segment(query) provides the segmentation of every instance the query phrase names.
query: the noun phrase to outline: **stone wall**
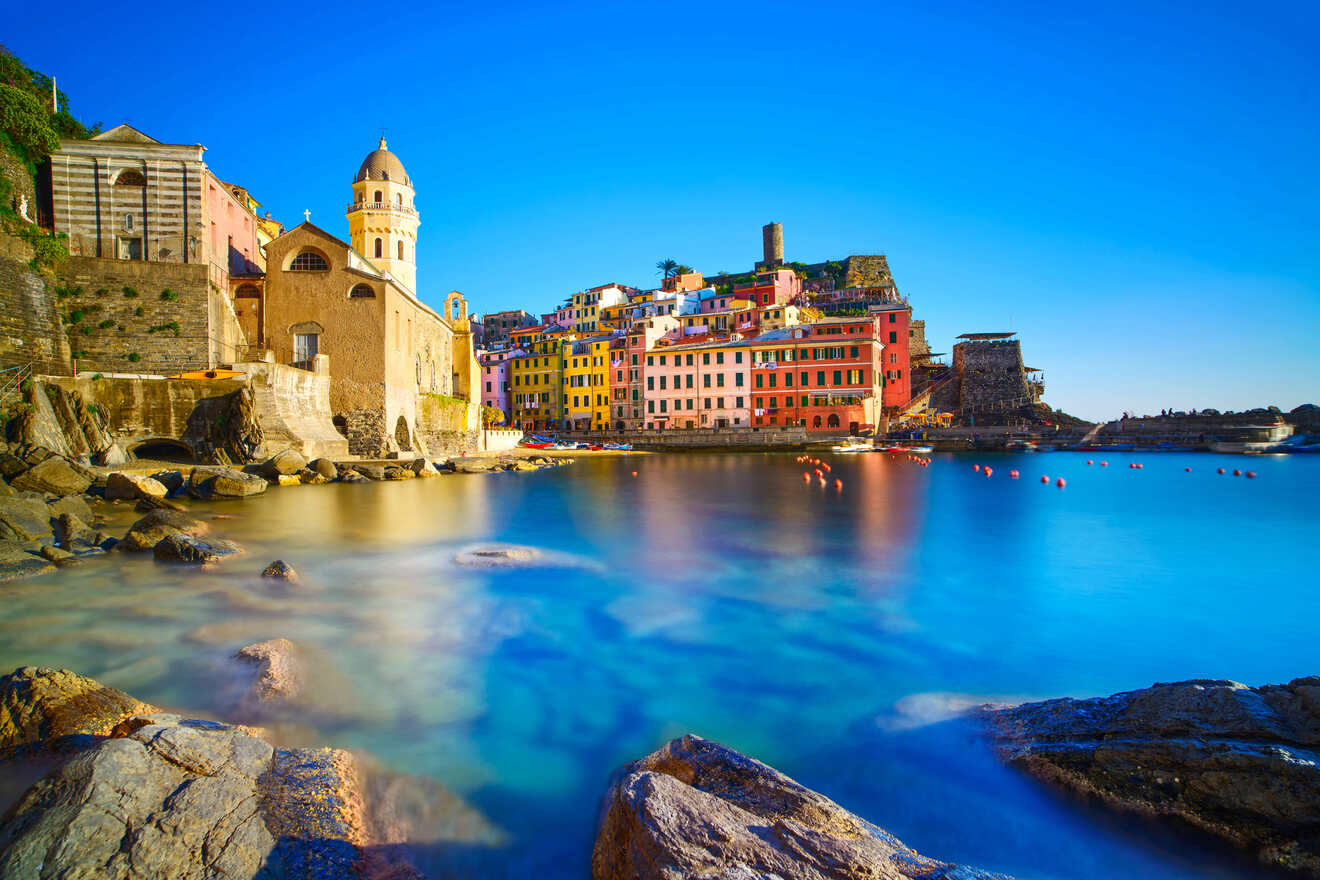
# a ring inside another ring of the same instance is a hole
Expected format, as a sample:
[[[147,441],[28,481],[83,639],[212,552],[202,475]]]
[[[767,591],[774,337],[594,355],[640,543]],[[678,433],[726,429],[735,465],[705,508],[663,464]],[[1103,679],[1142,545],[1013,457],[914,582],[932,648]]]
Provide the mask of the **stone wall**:
[[[0,232],[0,368],[32,363],[34,372],[45,374],[67,374],[71,372],[70,351],[61,328],[54,284],[29,267],[33,252],[25,242]]]
[[[958,377],[959,391],[959,416],[987,415],[1032,405],[1033,399],[1026,381],[1019,340],[960,342],[953,347],[954,369]]]
[[[480,420],[479,406],[470,402],[451,397],[427,394],[419,396],[417,407],[417,422],[416,429],[424,441],[429,452],[434,455],[446,455],[475,452],[480,450],[479,424]]]
[[[869,287],[893,287],[893,280],[887,261],[887,257],[883,255],[853,255],[846,258],[844,279],[841,287],[846,288]]]
[[[334,414],[336,429],[347,438],[349,455],[367,458],[381,458],[389,451],[383,411],[376,409],[358,409]]]
[[[336,459],[349,455],[349,441],[333,426],[329,402],[330,377],[286,365],[258,362],[234,364],[234,368],[248,375],[254,398],[255,417],[261,426],[266,446],[271,453],[292,447],[309,459],[321,457]]]

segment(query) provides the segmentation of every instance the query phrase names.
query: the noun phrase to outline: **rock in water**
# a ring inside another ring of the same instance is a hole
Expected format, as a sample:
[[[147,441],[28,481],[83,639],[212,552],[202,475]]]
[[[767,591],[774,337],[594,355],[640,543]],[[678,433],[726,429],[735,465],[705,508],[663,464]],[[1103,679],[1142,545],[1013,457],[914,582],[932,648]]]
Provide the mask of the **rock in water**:
[[[110,500],[162,499],[167,495],[167,489],[163,484],[150,477],[119,472],[113,472],[106,477],[105,497]]]
[[[119,691],[67,670],[31,666],[20,668],[0,679],[0,753],[23,747],[60,748],[70,737],[107,736],[118,723],[133,715],[154,712],[155,708]]]
[[[173,534],[164,538],[153,547],[153,555],[157,561],[207,565],[221,561],[226,558],[243,552],[237,544],[212,536],[205,537],[183,534]]]
[[[262,577],[281,580],[293,583],[299,582],[299,577],[295,569],[283,560],[275,560],[266,567],[262,572]]]
[[[138,552],[152,550],[160,541],[171,535],[182,534],[198,536],[205,534],[209,528],[208,524],[181,512],[165,509],[157,509],[148,513],[132,525],[121,543],[121,549]]]
[[[309,467],[327,480],[332,481],[338,478],[338,468],[331,460],[324,458],[319,458],[309,462]]]
[[[307,460],[294,449],[285,449],[268,459],[260,468],[262,475],[273,481],[280,476],[296,474],[307,467]]]
[[[1251,688],[1233,681],[1201,680],[1157,684],[1147,689],[1087,700],[1058,699],[985,712],[1002,758],[1041,779],[1099,798],[1109,805],[1146,815],[1176,817],[1257,853],[1262,862],[1320,877],[1320,677],[1307,677],[1285,684]]]
[[[235,653],[235,658],[253,669],[256,677],[242,698],[241,709],[248,715],[261,714],[260,710],[267,704],[273,702],[286,702],[297,698],[302,688],[302,661],[297,647],[289,639],[277,638],[246,646]]]
[[[188,483],[188,490],[194,497],[204,500],[215,498],[241,498],[265,492],[268,486],[267,481],[261,476],[223,467],[199,466],[192,471]]]
[[[652,754],[623,768],[606,796],[592,858],[593,880],[684,880],[700,878],[792,878],[796,880],[899,880],[903,878],[956,878],[960,880],[988,880],[1004,876],[931,860],[914,852],[890,834],[760,762],[718,744],[690,735],[674,740]]]
[[[93,481],[93,475],[85,469],[59,457],[51,457],[37,464],[13,479],[12,486],[17,489],[51,493],[57,495],[77,495],[86,491]]]
[[[184,476],[180,471],[174,470],[162,471],[151,475],[153,480],[154,479],[166,488],[167,494],[171,496],[177,494],[184,486],[186,481]]]

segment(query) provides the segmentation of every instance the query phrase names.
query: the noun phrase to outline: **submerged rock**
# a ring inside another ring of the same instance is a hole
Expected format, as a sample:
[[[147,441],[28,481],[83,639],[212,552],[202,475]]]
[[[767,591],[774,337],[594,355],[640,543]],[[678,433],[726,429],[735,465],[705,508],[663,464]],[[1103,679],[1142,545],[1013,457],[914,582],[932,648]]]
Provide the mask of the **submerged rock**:
[[[1058,699],[984,712],[1002,758],[1042,780],[1096,797],[1108,805],[1150,816],[1175,817],[1256,853],[1262,862],[1320,877],[1320,677],[1307,677],[1285,684],[1253,688],[1225,680],[1196,680],[1155,685],[1147,689],[1087,700]]]
[[[334,462],[325,458],[318,458],[313,460],[307,466],[330,482],[338,478],[339,472]]]
[[[895,880],[906,878],[988,880],[1004,876],[931,860],[914,852],[895,837],[764,764],[721,745],[690,735],[674,740],[652,754],[622,769],[606,795],[592,857],[593,880],[681,880],[689,878],[792,878],[796,880]]]
[[[242,709],[249,714],[257,713],[266,704],[272,702],[285,702],[296,699],[301,692],[303,681],[301,656],[297,647],[289,639],[277,638],[245,646],[235,653],[234,658],[255,671],[255,677],[242,698]]]
[[[275,454],[259,467],[261,474],[271,480],[275,480],[280,476],[294,475],[307,467],[307,461],[298,451],[291,449],[286,449]]]
[[[281,580],[292,583],[297,583],[299,580],[299,576],[295,569],[283,560],[275,560],[266,567],[262,572],[262,577]]]
[[[184,534],[173,534],[164,538],[153,547],[153,556],[158,561],[208,565],[241,553],[242,549],[235,543],[213,536],[200,536]]]
[[[113,500],[162,499],[167,495],[167,489],[163,484],[153,478],[136,474],[116,472],[107,475],[105,490],[105,499]]]
[[[456,564],[474,567],[519,567],[533,564],[543,559],[543,552],[533,547],[505,545],[501,546],[478,547],[458,553],[453,558]]]

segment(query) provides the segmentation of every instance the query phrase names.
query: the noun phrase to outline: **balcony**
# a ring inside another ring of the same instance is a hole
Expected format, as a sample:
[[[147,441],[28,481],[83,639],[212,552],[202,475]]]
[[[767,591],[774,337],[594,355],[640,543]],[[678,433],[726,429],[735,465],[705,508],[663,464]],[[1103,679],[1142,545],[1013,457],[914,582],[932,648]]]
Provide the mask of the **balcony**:
[[[407,216],[416,216],[417,212],[414,208],[385,202],[356,202],[349,203],[346,209],[348,213],[352,213],[364,210],[374,210],[379,211],[386,210]]]

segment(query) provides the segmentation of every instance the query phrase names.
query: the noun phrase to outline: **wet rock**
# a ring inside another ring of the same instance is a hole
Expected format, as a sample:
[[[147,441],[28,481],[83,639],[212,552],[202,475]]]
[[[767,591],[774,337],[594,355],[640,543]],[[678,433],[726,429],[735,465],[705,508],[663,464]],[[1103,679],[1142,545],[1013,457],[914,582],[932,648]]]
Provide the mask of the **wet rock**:
[[[293,567],[283,560],[275,560],[266,567],[262,572],[262,578],[276,579],[296,584],[299,580],[299,575]]]
[[[113,688],[65,669],[27,666],[20,668],[0,679],[0,754],[21,747],[60,749],[76,738],[108,735],[116,725],[132,715],[153,712],[155,708]]]
[[[1320,768],[1316,761],[1320,738],[1320,677],[1308,677],[1285,684],[1252,688],[1228,680],[1196,680],[1155,685],[1149,688],[1095,699],[1057,699],[984,713],[1002,758],[1040,779],[1095,797],[1108,805],[1144,815],[1175,817],[1256,853],[1264,863],[1320,877]]]
[[[411,479],[415,478],[417,475],[410,467],[398,466],[387,466],[383,469],[384,479],[392,481]]]
[[[180,512],[185,512],[189,509],[177,501],[166,498],[142,498],[137,501],[134,506],[135,511],[145,513],[149,512],[153,510],[164,509]]]
[[[51,537],[49,509],[41,497],[22,493],[0,498],[0,539],[23,541],[37,541]]]
[[[159,499],[165,497],[168,491],[164,485],[150,477],[134,474],[115,472],[107,476],[105,494],[107,500]]]
[[[650,755],[622,769],[606,795],[592,857],[593,880],[672,880],[676,878],[793,878],[797,880],[880,880],[884,878],[958,878],[964,880],[988,880],[1002,876],[936,861],[917,854],[892,835],[762,763],[713,742],[691,735],[674,740]]]
[[[66,513],[73,515],[85,522],[90,522],[94,519],[92,510],[84,496],[78,496],[70,495],[48,502],[47,507],[48,514],[52,519]]]
[[[339,475],[338,469],[335,464],[331,460],[324,458],[317,458],[310,462],[308,466],[313,470],[330,481],[337,479]]]
[[[32,467],[13,479],[12,485],[15,489],[36,491],[58,495],[79,495],[86,491],[93,481],[93,475],[87,469],[61,458],[53,456]]]
[[[95,534],[91,527],[74,515],[69,513],[62,513],[55,519],[53,531],[57,544],[64,549],[71,549],[75,541],[81,541],[90,544],[94,543]]]
[[[283,475],[293,475],[307,467],[307,460],[294,449],[285,449],[270,458],[260,466],[260,473],[272,481]]]
[[[0,478],[0,498],[12,496],[16,492],[3,478]]]
[[[300,483],[304,485],[321,485],[330,482],[327,478],[309,467],[304,469],[297,475]]]
[[[266,704],[274,702],[288,702],[296,699],[302,690],[303,678],[301,653],[289,639],[277,638],[245,646],[235,653],[234,658],[252,671],[254,677],[241,699],[241,711],[248,715],[260,714]]]
[[[385,479],[385,470],[384,466],[372,464],[359,463],[355,463],[349,466],[353,470],[369,480],[379,481]]]
[[[114,467],[126,465],[129,459],[127,454],[118,443],[112,443],[110,446],[94,454],[92,459],[94,464],[105,467]]]
[[[186,483],[186,479],[180,471],[174,470],[168,470],[152,474],[151,477],[165,487],[167,492],[167,496],[173,496],[179,493],[184,487]]]
[[[121,543],[120,549],[133,552],[141,552],[154,549],[156,545],[169,536],[178,535],[201,536],[209,532],[209,524],[180,512],[159,508],[148,513],[131,526]]]
[[[57,565],[65,565],[75,560],[74,554],[70,552],[53,545],[44,545],[40,548],[39,552],[42,557]]]
[[[40,555],[38,543],[0,538],[0,583],[7,582],[54,571],[54,564]]]
[[[345,470],[339,478],[339,482],[350,483],[360,483],[369,482],[369,479],[356,471],[352,470]]]
[[[197,498],[205,500],[215,498],[243,498],[265,492],[269,483],[259,475],[248,474],[230,468],[210,466],[199,466],[191,472],[187,486],[189,493]]]
[[[460,458],[450,462],[452,469],[455,473],[468,474],[486,473],[503,468],[497,460],[478,458]]]
[[[243,552],[237,544],[212,536],[203,537],[185,534],[171,534],[156,544],[153,549],[154,558],[158,561],[205,565],[213,564]]]

